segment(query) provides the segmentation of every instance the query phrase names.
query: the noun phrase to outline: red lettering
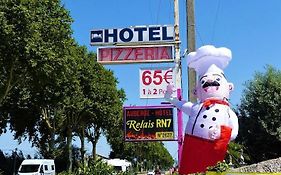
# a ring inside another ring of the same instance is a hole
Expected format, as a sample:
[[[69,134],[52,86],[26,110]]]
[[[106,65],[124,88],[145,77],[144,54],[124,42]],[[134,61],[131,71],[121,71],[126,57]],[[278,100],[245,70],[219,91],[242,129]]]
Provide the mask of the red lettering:
[[[130,117],[145,117],[149,116],[149,110],[130,110],[132,111],[127,111],[127,116]]]
[[[162,75],[162,70],[155,70],[154,72],[153,79],[154,77],[153,83],[156,85],[160,85],[162,83],[163,79],[161,73]]]
[[[152,81],[151,72],[152,71],[147,70],[143,72],[142,75],[142,83],[145,85],[150,85]]]
[[[112,50],[110,49],[100,49],[100,61],[109,61],[112,56]]]
[[[158,47],[128,47],[108,48],[103,48],[99,49],[99,61],[121,61],[130,60],[134,61],[139,60],[158,60],[171,59],[172,55],[171,50],[169,46],[160,46]]]
[[[160,55],[161,53],[160,58],[161,59],[169,59],[169,55],[167,51],[167,48],[165,47],[159,49],[161,50],[160,53],[161,51]]]
[[[144,51],[145,49],[144,55],[144,59],[147,60],[153,60],[154,58],[154,49],[152,48],[145,48]]]
[[[158,51],[159,50],[157,46],[155,49],[154,47],[154,59],[152,60],[159,60],[160,59]]]
[[[156,110],[155,113],[156,116],[162,116],[162,110]]]
[[[135,56],[134,59],[136,60],[140,60],[143,58],[139,57],[143,55],[143,49],[141,48],[135,48],[134,51],[135,49],[134,56]]]
[[[112,60],[113,61],[114,61],[118,60],[122,52],[122,48],[120,49],[115,49],[115,53],[117,54],[114,54],[114,56]]]
[[[156,110],[155,113],[156,116],[172,116],[172,114],[171,110],[167,109],[158,109],[160,110]]]
[[[129,60],[129,57],[133,50],[132,48],[128,48],[124,49],[124,52],[128,51],[127,52],[127,53],[124,58],[124,60]]]

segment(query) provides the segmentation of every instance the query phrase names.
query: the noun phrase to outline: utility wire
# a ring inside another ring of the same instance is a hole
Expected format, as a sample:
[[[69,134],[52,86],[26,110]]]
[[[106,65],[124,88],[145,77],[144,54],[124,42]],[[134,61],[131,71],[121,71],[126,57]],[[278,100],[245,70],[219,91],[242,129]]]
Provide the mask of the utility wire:
[[[169,3],[169,8],[170,12],[173,12],[169,14],[171,15],[167,16],[169,17],[169,20],[170,22],[172,18],[173,20],[173,14],[174,16],[173,11],[173,1],[175,0],[170,0]]]
[[[198,34],[199,39],[201,43],[201,45],[204,45],[204,43],[199,31],[196,25],[195,26],[196,34]]]
[[[212,36],[211,39],[211,43],[215,42],[214,41],[215,31],[216,25],[218,18],[218,16],[220,8],[220,0],[218,0],[217,7],[216,11],[215,18],[213,25],[212,35],[210,36]]]
[[[159,0],[158,9],[157,8],[156,19],[156,24],[160,23],[159,22],[159,16],[161,4],[162,0]]]

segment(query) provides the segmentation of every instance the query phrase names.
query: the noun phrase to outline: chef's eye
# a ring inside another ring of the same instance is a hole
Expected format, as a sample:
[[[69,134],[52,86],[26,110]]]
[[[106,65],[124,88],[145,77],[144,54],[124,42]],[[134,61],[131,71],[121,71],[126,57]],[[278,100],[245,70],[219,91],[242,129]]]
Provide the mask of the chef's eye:
[[[215,79],[218,81],[220,81],[220,78]]]
[[[206,82],[203,80],[201,80],[201,84],[204,84]]]

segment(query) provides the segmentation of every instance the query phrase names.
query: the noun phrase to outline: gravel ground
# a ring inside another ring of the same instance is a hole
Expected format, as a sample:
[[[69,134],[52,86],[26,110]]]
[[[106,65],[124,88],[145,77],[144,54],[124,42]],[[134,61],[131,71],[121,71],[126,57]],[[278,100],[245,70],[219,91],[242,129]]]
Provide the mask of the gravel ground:
[[[281,172],[281,156],[280,158],[274,159],[269,160],[265,161],[259,163],[246,166],[241,167],[239,168],[233,169],[230,171],[235,172]]]

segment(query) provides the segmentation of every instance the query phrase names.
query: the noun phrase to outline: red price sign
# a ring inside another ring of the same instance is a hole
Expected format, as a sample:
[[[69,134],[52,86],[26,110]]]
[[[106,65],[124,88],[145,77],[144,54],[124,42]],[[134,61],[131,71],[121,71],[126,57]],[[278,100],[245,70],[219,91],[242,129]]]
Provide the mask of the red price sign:
[[[173,69],[171,68],[157,68],[155,69],[141,69],[140,72],[140,98],[163,98],[164,96],[167,85],[172,83],[174,82]]]

